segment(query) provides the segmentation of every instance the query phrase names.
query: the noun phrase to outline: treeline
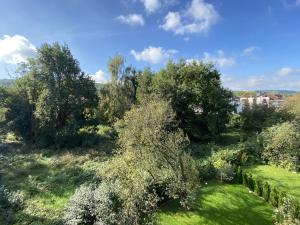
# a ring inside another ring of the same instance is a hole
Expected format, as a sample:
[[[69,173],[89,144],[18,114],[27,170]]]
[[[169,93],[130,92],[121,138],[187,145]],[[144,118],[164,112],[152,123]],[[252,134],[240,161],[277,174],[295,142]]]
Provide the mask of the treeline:
[[[101,182],[84,185],[77,189],[68,206],[64,218],[65,224],[104,224],[108,225],[123,224],[150,224],[154,219],[154,213],[159,204],[169,199],[178,199],[183,206],[189,208],[192,203],[191,199],[199,178],[196,163],[189,153],[190,140],[197,141],[209,141],[225,130],[234,107],[231,103],[233,93],[223,88],[220,79],[220,74],[213,65],[195,62],[187,63],[183,60],[176,62],[170,62],[157,73],[148,68],[141,71],[125,65],[125,59],[119,54],[109,60],[108,65],[112,80],[97,90],[93,80],[79,68],[79,63],[72,55],[67,46],[44,44],[38,51],[37,56],[19,69],[22,75],[13,86],[0,89],[0,104],[4,112],[2,127],[5,131],[12,131],[28,143],[43,147],[53,146],[62,147],[95,144],[105,136],[113,139],[117,147],[114,155],[105,164],[100,173]]]
[[[8,131],[12,131],[22,137],[24,141],[44,147],[55,145],[59,147],[71,147],[83,144],[78,130],[86,128],[90,132],[97,132],[87,126],[105,125],[112,126],[116,120],[123,118],[124,114],[134,106],[148,99],[155,97],[168,101],[171,105],[180,128],[193,140],[208,140],[220,134],[225,129],[225,125],[229,120],[229,116],[234,107],[230,104],[232,93],[221,86],[220,74],[211,64],[197,63],[187,63],[183,60],[176,63],[170,62],[158,72],[154,72],[147,68],[142,71],[138,71],[133,67],[125,66],[125,60],[122,56],[117,55],[109,60],[108,66],[111,76],[111,82],[105,84],[97,91],[94,81],[80,69],[79,63],[72,55],[68,47],[56,43],[52,45],[44,44],[38,51],[37,56],[19,68],[21,76],[15,83],[7,88],[3,87],[0,90],[0,103],[5,115],[1,125]]]

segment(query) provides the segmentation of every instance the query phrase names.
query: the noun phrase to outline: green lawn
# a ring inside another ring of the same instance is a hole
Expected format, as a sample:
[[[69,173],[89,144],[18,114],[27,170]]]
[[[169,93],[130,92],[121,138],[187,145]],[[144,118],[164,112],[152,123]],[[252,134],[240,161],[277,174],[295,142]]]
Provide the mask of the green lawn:
[[[240,185],[234,184],[221,184],[214,182],[200,189],[197,201],[195,204],[195,210],[188,212],[182,209],[179,204],[173,201],[166,204],[162,207],[161,211],[158,215],[158,224],[161,225],[269,225],[273,224],[273,208],[255,195],[249,193],[248,189]]]
[[[281,189],[286,191],[289,194],[295,197],[300,201],[300,173],[293,173],[284,169],[278,167],[266,165],[256,165],[258,166],[253,166],[245,168],[247,172],[248,171],[254,176],[258,176],[267,181],[273,186],[275,186]]]
[[[101,166],[101,161],[106,159],[105,155],[101,155],[102,151],[86,150],[81,152],[80,149],[71,152],[63,151],[54,151],[46,150],[38,152],[29,152],[19,151],[15,149],[12,151],[0,152],[0,184],[5,186],[9,191],[21,191],[25,198],[25,208],[15,215],[16,220],[15,225],[47,225],[60,224],[66,204],[77,187],[84,183],[99,180],[97,173]],[[1,214],[0,219],[1,222]]]

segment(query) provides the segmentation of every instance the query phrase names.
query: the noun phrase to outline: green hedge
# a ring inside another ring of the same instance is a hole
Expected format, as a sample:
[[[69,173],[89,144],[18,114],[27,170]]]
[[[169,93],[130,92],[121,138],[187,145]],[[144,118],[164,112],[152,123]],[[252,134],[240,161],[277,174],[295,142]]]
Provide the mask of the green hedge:
[[[281,190],[276,187],[272,187],[267,181],[262,182],[261,178],[252,176],[252,175],[242,170],[241,167],[237,167],[236,177],[238,182],[244,185],[250,189],[250,190],[255,192],[258,196],[263,197],[264,199],[275,207],[281,207],[283,203],[283,199],[287,196],[286,192],[285,192]]]

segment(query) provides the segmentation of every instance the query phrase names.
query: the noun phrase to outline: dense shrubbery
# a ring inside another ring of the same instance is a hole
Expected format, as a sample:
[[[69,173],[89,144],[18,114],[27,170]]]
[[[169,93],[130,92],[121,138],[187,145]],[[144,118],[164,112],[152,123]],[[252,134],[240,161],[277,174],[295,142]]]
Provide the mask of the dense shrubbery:
[[[15,218],[15,214],[18,210],[22,209],[23,205],[23,195],[18,192],[9,192],[4,186],[0,185],[0,224],[11,224],[14,222]]]
[[[94,187],[91,185],[84,185],[77,189],[75,193],[71,198],[67,207],[64,219],[66,225],[90,225],[95,224],[110,225],[125,224],[126,216],[122,214],[122,203],[116,187],[105,183],[101,183],[98,187]]]
[[[299,133],[300,129],[298,123],[284,122],[286,123],[278,124],[266,129],[262,134],[264,148],[262,153],[265,160],[270,163],[281,166],[290,170],[296,171],[298,168],[300,153],[300,135]]]
[[[280,206],[276,211],[275,218],[276,222],[274,223],[277,225],[299,225],[300,223],[300,206],[298,202],[292,198],[290,197],[284,197]]]
[[[98,214],[99,207],[105,207],[101,205],[107,202],[107,196],[96,194],[100,187],[93,189],[85,187],[78,190],[71,201],[66,220],[72,220],[68,217],[76,218],[76,214],[82,215],[81,218],[88,218],[92,220],[91,224],[99,221],[104,224],[126,224],[136,225],[151,221],[154,212],[159,202],[166,198],[179,199],[184,206],[188,206],[189,200],[196,184],[197,174],[195,167],[195,163],[191,156],[186,152],[189,141],[182,131],[177,127],[178,123],[175,119],[175,115],[169,103],[165,101],[157,99],[150,99],[147,101],[143,102],[126,113],[123,119],[116,122],[115,126],[118,136],[118,152],[105,166],[101,172],[101,176],[116,195],[115,196],[120,204],[115,211],[115,205],[110,204],[106,205],[105,212],[115,213],[117,223],[113,219],[106,221],[101,217],[109,214],[102,215]],[[74,222],[68,224],[81,224],[80,221]]]

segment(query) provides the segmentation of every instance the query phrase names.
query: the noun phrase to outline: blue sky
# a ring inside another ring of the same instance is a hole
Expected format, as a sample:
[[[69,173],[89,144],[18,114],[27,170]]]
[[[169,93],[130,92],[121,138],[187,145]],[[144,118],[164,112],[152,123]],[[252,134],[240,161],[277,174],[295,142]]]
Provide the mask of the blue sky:
[[[133,65],[140,69],[148,65],[156,71],[164,66],[168,59],[203,60],[209,62],[214,62],[222,74],[223,85],[236,90],[271,89],[279,89],[300,90],[300,0],[254,0],[250,1],[232,0],[111,0],[53,0],[49,1],[31,0],[0,0],[0,79],[9,77],[8,72],[12,73],[17,63],[26,61],[27,57],[34,56],[36,49],[44,42],[52,43],[56,41],[68,44],[73,54],[80,62],[82,70],[92,75],[96,81],[104,82],[109,78],[106,67],[108,58],[118,53],[124,55],[128,65]]]

